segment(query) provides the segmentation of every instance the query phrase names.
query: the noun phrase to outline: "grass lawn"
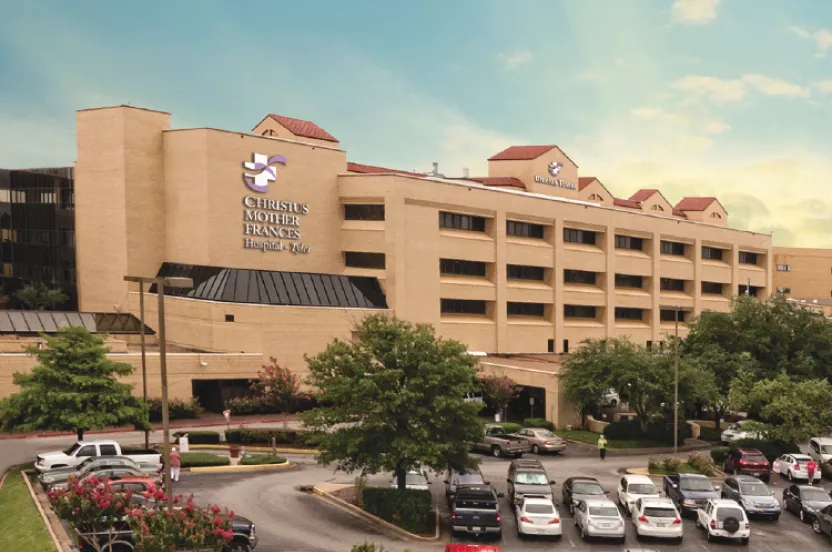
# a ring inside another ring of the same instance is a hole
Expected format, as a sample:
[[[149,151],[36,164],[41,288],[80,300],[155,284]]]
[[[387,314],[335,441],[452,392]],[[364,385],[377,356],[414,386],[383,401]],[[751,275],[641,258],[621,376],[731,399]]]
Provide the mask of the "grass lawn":
[[[221,466],[225,466],[230,464],[230,458],[227,456],[222,456],[214,454],[201,452],[186,452],[181,454],[181,462],[183,468],[198,467]]]
[[[31,466],[18,466],[11,469],[0,492],[0,550],[7,551],[45,551],[53,549],[53,544],[44,525],[43,521],[30,495],[20,474],[21,469]]]
[[[285,458],[279,456],[268,454],[255,454],[242,457],[240,464],[243,465],[259,465],[278,464],[282,464],[286,462]]]
[[[700,474],[701,472],[693,466],[687,463],[683,463],[679,466],[677,471],[668,471],[661,467],[654,467],[650,469],[649,473],[659,475],[665,475],[688,474]]]
[[[555,433],[565,439],[593,445],[596,445],[600,434],[585,430],[557,430]],[[648,441],[628,440],[608,440],[608,448],[623,449],[662,447],[667,446],[665,445]]]

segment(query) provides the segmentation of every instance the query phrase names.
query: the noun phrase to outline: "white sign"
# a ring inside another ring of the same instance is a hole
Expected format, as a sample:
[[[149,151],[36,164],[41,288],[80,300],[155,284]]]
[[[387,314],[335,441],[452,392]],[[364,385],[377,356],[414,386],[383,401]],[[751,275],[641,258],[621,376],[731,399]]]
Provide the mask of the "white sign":
[[[577,190],[576,184],[568,182],[569,181],[558,179],[554,179],[545,177],[535,176],[534,178],[535,182],[568,189]]]

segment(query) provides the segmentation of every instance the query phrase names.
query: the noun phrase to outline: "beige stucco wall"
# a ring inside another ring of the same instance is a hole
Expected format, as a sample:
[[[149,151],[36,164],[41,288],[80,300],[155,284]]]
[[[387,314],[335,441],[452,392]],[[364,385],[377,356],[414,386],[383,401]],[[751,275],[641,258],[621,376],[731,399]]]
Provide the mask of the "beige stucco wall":
[[[780,288],[786,288],[790,290],[786,295],[798,299],[810,299],[828,300],[832,299],[832,249],[781,247],[774,247],[773,252],[773,292]],[[777,265],[786,265],[781,267],[777,270]]]

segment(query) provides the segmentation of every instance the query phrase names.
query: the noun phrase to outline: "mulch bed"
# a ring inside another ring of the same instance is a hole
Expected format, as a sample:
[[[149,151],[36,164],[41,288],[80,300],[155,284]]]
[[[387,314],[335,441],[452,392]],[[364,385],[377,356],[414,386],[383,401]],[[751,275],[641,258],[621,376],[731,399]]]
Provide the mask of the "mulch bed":
[[[332,492],[331,494],[336,497],[350,504],[355,506],[360,507],[358,499],[358,495],[355,486],[351,486]]]

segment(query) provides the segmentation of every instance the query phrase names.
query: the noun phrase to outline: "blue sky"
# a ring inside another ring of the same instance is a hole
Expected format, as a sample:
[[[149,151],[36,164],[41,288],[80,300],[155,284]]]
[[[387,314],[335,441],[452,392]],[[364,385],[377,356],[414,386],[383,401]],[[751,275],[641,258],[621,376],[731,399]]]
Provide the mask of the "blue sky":
[[[579,164],[581,174],[598,176],[614,194],[625,198],[640,187],[659,187],[673,204],[684,195],[717,195],[727,207],[731,226],[773,232],[775,244],[832,247],[832,87],[832,2],[807,0],[525,0],[518,2],[475,0],[396,2],[373,0],[296,2],[145,1],[141,2],[0,0],[0,168],[71,164],[75,160],[74,110],[123,103],[172,112],[174,127],[207,126],[248,131],[268,112],[313,120],[340,140],[351,161],[426,171],[435,160],[445,174],[486,174],[486,158],[510,144],[556,143]]]

